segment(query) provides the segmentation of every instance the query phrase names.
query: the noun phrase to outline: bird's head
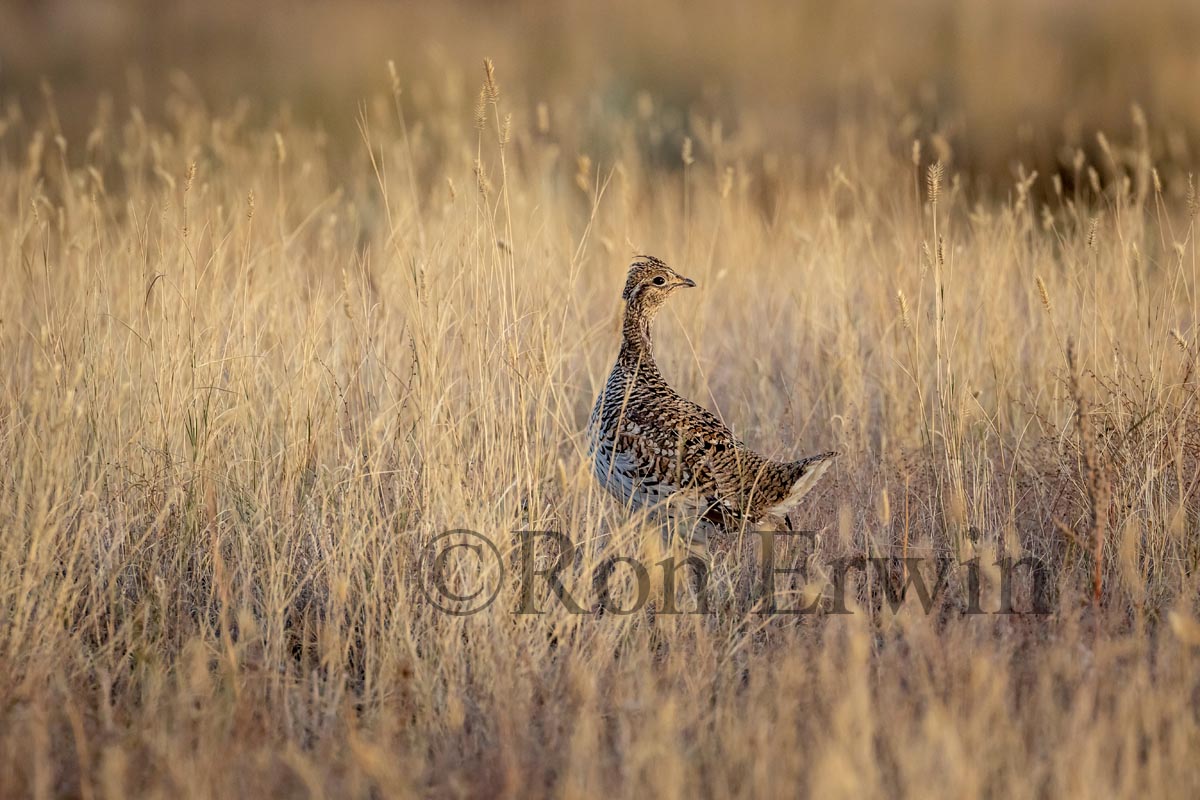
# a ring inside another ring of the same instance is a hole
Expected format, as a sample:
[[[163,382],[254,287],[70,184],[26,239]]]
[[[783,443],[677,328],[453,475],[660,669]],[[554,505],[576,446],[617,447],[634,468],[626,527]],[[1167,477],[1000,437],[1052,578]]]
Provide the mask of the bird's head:
[[[696,286],[694,281],[679,274],[658,259],[650,256],[638,256],[631,265],[622,297],[626,302],[647,312],[655,310],[665,302],[666,298],[679,288]]]

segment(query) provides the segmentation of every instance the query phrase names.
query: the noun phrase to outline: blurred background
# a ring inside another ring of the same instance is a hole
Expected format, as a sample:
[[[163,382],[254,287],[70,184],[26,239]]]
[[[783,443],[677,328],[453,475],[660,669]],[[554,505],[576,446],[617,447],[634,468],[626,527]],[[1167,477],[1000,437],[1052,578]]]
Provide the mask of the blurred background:
[[[172,93],[201,99],[213,113],[226,113],[241,98],[254,99],[246,114],[282,114],[326,129],[335,145],[359,143],[354,121],[363,99],[388,90],[387,60],[395,61],[405,103],[417,117],[438,109],[468,115],[480,82],[482,57],[492,57],[511,107],[532,118],[540,102],[557,115],[633,115],[647,103],[685,128],[697,113],[762,144],[821,158],[849,121],[886,127],[900,153],[917,137],[932,142],[956,172],[985,185],[1010,186],[1018,161],[1035,170],[1067,173],[1079,148],[1093,160],[1098,130],[1117,143],[1139,137],[1139,114],[1148,119],[1154,160],[1192,168],[1200,130],[1200,4],[1192,0],[820,0],[730,3],[723,0],[619,0],[601,3],[518,0],[418,2],[363,0],[6,0],[0,4],[0,94],[7,103],[4,128],[33,123],[47,115],[46,86],[53,90],[58,123],[69,137],[86,136],[101,106],[137,107],[152,120],[169,114]],[[583,123],[574,128],[578,148],[603,153],[602,137]]]

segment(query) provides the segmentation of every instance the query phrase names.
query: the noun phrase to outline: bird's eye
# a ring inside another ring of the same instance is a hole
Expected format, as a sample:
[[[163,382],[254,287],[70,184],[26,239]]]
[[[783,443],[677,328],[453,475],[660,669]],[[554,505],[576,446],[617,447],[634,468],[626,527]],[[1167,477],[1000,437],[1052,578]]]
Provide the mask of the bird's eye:
[[[666,281],[665,277],[660,275],[653,279],[653,284],[657,286],[661,286],[665,285]]]

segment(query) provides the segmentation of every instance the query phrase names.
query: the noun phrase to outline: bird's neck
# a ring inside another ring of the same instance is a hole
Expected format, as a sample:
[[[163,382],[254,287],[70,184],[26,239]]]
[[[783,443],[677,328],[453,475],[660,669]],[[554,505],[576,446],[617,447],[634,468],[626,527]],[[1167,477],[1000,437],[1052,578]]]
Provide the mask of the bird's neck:
[[[627,305],[624,317],[620,358],[623,360],[653,364],[653,348],[651,334],[651,325],[654,315],[653,310],[646,309],[636,302],[632,302]]]

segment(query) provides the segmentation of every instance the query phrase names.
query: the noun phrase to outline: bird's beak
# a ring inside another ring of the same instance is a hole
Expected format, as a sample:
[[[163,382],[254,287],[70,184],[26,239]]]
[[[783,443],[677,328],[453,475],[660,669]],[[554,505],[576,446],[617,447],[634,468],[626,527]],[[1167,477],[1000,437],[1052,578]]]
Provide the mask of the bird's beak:
[[[681,286],[688,288],[694,288],[697,284],[692,279],[688,278],[682,278]]]

